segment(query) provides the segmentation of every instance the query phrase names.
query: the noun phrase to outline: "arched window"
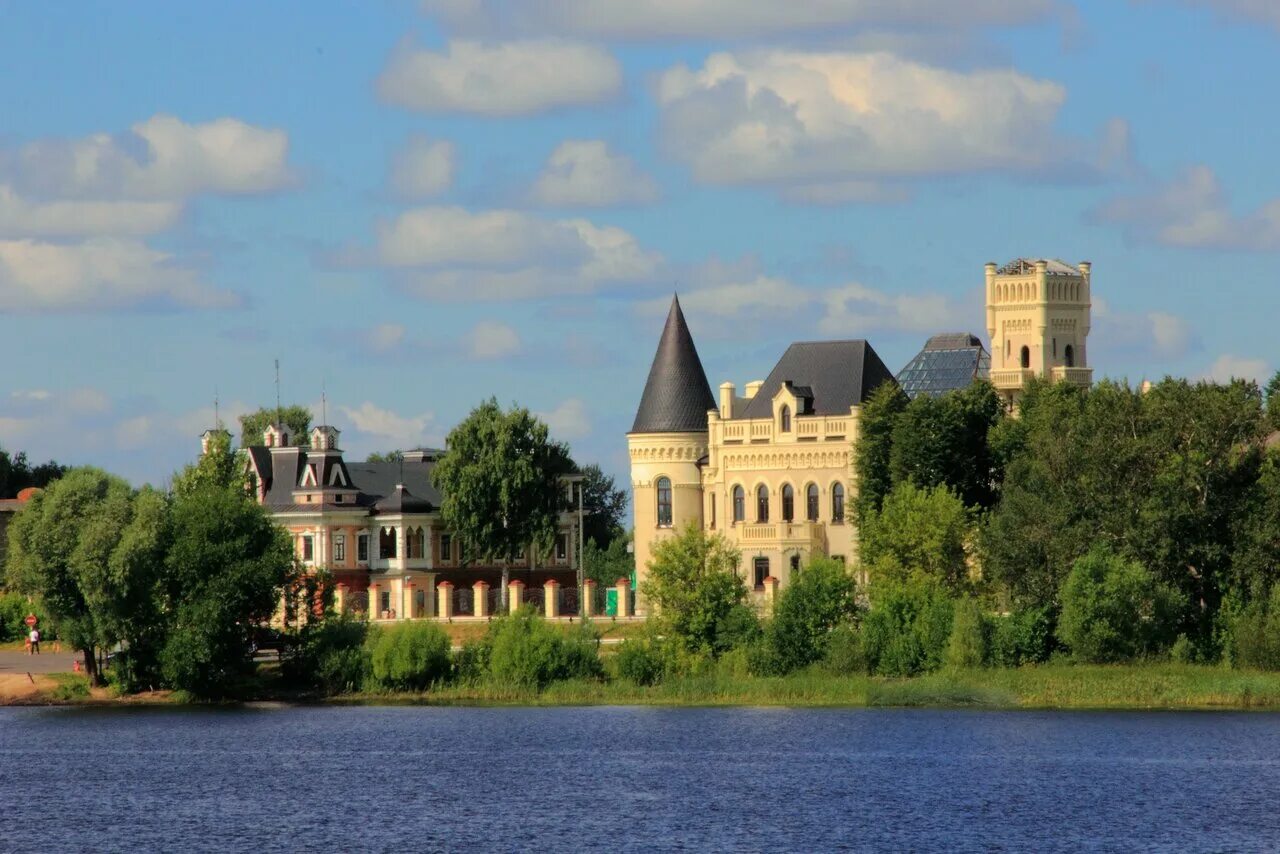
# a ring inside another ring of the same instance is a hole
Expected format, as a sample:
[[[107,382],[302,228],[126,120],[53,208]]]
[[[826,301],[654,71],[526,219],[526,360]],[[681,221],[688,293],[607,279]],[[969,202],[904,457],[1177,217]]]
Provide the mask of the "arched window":
[[[423,557],[425,552],[425,533],[422,527],[411,528],[407,533],[407,541],[406,545],[407,557],[410,559],[419,559]]]
[[[782,488],[782,519],[787,522],[792,522],[794,519],[794,490],[790,484],[785,484]]]
[[[819,490],[816,484],[810,483],[806,490],[806,517],[808,521],[815,522],[819,520]]]
[[[845,494],[844,485],[840,483],[835,483],[832,488],[832,522],[836,524],[840,524],[844,522],[845,512],[844,506]]]
[[[732,521],[739,524],[745,520],[745,493],[742,485],[738,485],[733,488],[732,497],[732,502],[733,506],[732,513]]]
[[[1072,345],[1068,344],[1064,350],[1064,358],[1065,366],[1069,368],[1074,368],[1074,350]]]
[[[1030,368],[1030,351],[1028,346],[1022,346],[1021,351],[1020,361],[1022,369],[1026,369]]]
[[[380,529],[379,540],[379,556],[384,559],[393,558],[397,557],[397,530],[393,527],[384,527]]]
[[[765,523],[769,521],[769,493],[766,485],[762,484],[757,488],[756,494],[757,498],[757,522]]]
[[[791,412],[789,406],[784,405],[781,409],[780,414],[780,428],[782,433],[789,433],[791,430]]]
[[[672,489],[670,479],[663,477],[657,480],[657,526],[662,527],[672,527]]]

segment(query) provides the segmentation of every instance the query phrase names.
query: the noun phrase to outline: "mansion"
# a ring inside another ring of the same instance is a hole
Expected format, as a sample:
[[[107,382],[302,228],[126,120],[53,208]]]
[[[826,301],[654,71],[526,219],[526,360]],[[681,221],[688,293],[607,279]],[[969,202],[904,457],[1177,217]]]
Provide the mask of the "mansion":
[[[1085,349],[1091,318],[1090,263],[1071,266],[1056,260],[1018,258],[1002,266],[986,264],[986,328],[989,352],[979,337],[965,332],[936,335],[895,375],[866,340],[793,342],[765,379],[738,386],[724,381],[713,394],[677,297],[673,299],[628,440],[635,525],[635,558],[638,578],[644,580],[655,544],[689,523],[726,536],[742,553],[739,577],[763,598],[775,594],[811,556],[824,555],[853,564],[857,560],[858,534],[850,509],[856,491],[855,456],[862,403],[883,383],[898,383],[909,396],[938,395],[987,378],[1011,406],[1031,377],[1042,377],[1088,386],[1092,380]]]

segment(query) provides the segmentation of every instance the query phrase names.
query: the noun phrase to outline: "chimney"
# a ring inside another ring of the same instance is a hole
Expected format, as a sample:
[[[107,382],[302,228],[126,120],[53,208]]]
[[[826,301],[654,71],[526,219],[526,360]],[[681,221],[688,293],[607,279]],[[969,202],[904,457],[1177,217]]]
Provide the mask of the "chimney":
[[[727,420],[734,418],[733,404],[736,388],[735,384],[731,382],[723,382],[719,388],[720,418]]]

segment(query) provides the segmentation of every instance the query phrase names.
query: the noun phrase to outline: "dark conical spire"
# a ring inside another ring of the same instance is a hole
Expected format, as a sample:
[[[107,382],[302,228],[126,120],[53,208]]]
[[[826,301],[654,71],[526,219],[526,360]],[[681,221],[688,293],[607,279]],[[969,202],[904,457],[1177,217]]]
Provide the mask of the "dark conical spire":
[[[673,300],[651,368],[631,432],[635,433],[700,432],[707,430],[707,411],[717,407],[678,300],[677,295]]]

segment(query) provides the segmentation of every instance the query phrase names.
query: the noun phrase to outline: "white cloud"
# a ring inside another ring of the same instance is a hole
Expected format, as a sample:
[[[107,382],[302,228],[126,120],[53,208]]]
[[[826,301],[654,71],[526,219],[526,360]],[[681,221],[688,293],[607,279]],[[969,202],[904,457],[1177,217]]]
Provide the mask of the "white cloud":
[[[471,212],[457,207],[426,207],[407,211],[378,227],[375,256],[379,264],[401,271],[401,284],[409,291],[429,298],[453,300],[497,300],[595,292],[601,286],[637,282],[653,276],[659,264],[659,257],[642,249],[632,235],[619,228],[595,225],[585,220],[549,220],[518,211],[502,210]]]
[[[828,335],[863,335],[871,329],[918,332],[935,332],[953,327],[956,316],[963,316],[946,296],[939,294],[891,294],[856,283],[828,290],[824,295],[826,314],[819,322],[819,330]]]
[[[580,399],[570,398],[560,403],[555,409],[545,412],[534,413],[547,424],[553,437],[560,440],[571,440],[586,437],[591,431],[591,422],[586,404]]]
[[[160,114],[132,126],[130,134],[120,137],[99,133],[75,140],[39,140],[0,156],[0,172],[24,190],[43,196],[109,199],[177,199],[205,192],[238,194],[270,191],[286,186],[292,177],[287,164],[288,136],[283,130],[259,128],[234,118],[220,118],[206,123],[189,124],[175,117]]]
[[[169,201],[123,201],[67,200],[36,202],[21,197],[8,185],[0,184],[0,235],[15,237],[61,237],[79,235],[114,236],[142,236],[165,230],[177,221],[182,211],[181,203]]]
[[[629,157],[610,151],[606,143],[600,140],[566,140],[553,151],[532,190],[533,199],[542,205],[568,207],[603,207],[652,202],[659,196],[658,189],[653,180],[639,170]]]
[[[747,281],[723,283],[688,291],[680,295],[681,306],[690,313],[720,318],[739,318],[749,315],[769,317],[798,311],[810,306],[819,297],[816,292],[806,290],[784,279],[759,275]],[[666,312],[670,305],[670,297],[663,297],[643,303],[640,310],[646,313],[661,314]]]
[[[435,438],[428,435],[429,426],[434,422],[434,415],[430,413],[408,416],[403,416],[390,410],[382,408],[366,400],[357,408],[343,406],[339,407],[347,420],[357,432],[377,440],[390,447],[407,448],[430,443]]]
[[[581,0],[543,0],[534,4],[505,0],[423,0],[424,12],[444,20],[452,31],[486,34],[509,33],[564,34],[587,37],[652,39],[683,38],[776,37],[784,33],[819,32],[879,25],[900,25],[930,27],[956,27],[1022,23],[1043,17],[1053,8],[1050,0],[795,0]]]
[[[848,180],[780,187],[779,194],[785,200],[801,204],[826,205],[841,205],[854,203],[869,204],[896,204],[908,201],[911,194],[905,187],[880,182],[859,180]]]
[[[697,70],[678,65],[662,74],[657,88],[665,147],[671,155],[687,163],[699,181],[722,184],[818,183],[976,171],[1035,172],[1062,168],[1075,157],[1075,146],[1058,138],[1053,127],[1067,95],[1063,86],[1006,69],[955,71],[907,60],[888,53],[763,51],[738,54],[715,53]]]
[[[1220,383],[1226,383],[1233,379],[1253,380],[1260,384],[1265,383],[1272,373],[1266,360],[1227,354],[1222,354],[1202,373],[1201,378]]]
[[[1093,329],[1090,346],[1096,351],[1104,351],[1119,358],[1130,358],[1133,353],[1149,354],[1164,359],[1177,359],[1202,348],[1201,342],[1185,319],[1165,311],[1131,312],[1114,309],[1106,298],[1095,293],[1092,306]]]
[[[0,310],[23,312],[112,309],[140,306],[205,309],[234,308],[241,303],[239,295],[204,283],[195,271],[178,265],[171,255],[130,240],[103,238],[67,245],[24,240],[0,240]]]
[[[29,390],[16,390],[11,392],[10,395],[14,400],[25,402],[43,402],[52,399],[53,393],[45,389],[33,389]]]
[[[114,435],[116,446],[121,449],[135,449],[145,446],[153,440],[153,431],[155,426],[151,417],[146,415],[139,415],[121,421],[114,427]]]
[[[367,332],[365,336],[368,347],[377,353],[385,354],[395,349],[403,342],[406,332],[406,327],[400,324],[392,323],[384,323],[375,326]]]
[[[1152,312],[1147,315],[1155,354],[1164,357],[1176,358],[1188,352],[1193,341],[1190,325],[1182,318],[1163,312]]]
[[[621,90],[622,74],[618,61],[600,47],[563,41],[520,41],[492,44],[454,39],[443,53],[402,45],[392,55],[376,86],[385,101],[413,110],[428,112],[463,112],[495,117],[531,114],[562,107],[602,103],[615,97]]]
[[[1251,213],[1239,215],[1232,211],[1226,194],[1213,170],[1207,166],[1199,165],[1186,170],[1173,180],[1134,195],[1117,197],[1093,210],[1089,215],[1094,221],[1114,224],[1123,228],[1130,239],[1183,248],[1259,251],[1280,251],[1280,197],[1268,201]]]
[[[518,334],[511,326],[495,321],[480,321],[472,330],[470,335],[469,350],[473,359],[492,360],[508,357],[519,352],[521,344]]]
[[[393,157],[389,182],[394,192],[404,197],[421,198],[439,195],[450,188],[453,180],[455,164],[455,146],[449,141],[432,140],[420,135],[414,135]]]

